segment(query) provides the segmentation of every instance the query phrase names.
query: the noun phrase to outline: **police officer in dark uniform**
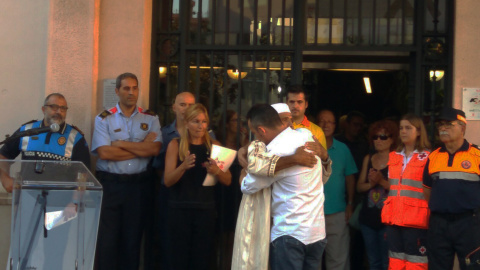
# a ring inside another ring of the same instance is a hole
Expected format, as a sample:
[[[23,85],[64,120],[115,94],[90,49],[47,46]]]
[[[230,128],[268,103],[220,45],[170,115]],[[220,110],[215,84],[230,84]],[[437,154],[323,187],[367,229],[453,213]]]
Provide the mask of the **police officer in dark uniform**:
[[[32,136],[20,137],[16,139],[7,141],[0,150],[0,159],[15,159],[21,152],[23,160],[50,160],[73,161],[82,161],[88,169],[90,166],[90,155],[88,146],[82,132],[74,126],[65,123],[66,114],[68,109],[65,97],[59,93],[52,93],[46,97],[42,109],[44,115],[44,119],[39,121],[33,120],[21,126],[12,136],[13,137],[20,132],[35,128],[47,127],[57,123],[60,127],[58,132],[47,132]],[[13,181],[5,170],[0,170],[1,179],[3,187],[10,193],[13,188]]]
[[[106,269],[110,270],[121,269],[138,269],[139,265],[141,239],[145,224],[146,212],[152,180],[147,169],[151,157],[158,155],[162,144],[162,140],[159,121],[157,116],[137,106],[139,90],[137,77],[131,73],[124,73],[117,77],[115,90],[120,102],[114,107],[98,115],[95,120],[95,127],[92,139],[92,152],[98,156],[97,167],[97,176],[104,189],[97,245],[97,251],[96,266],[98,270]]]
[[[429,201],[429,207],[431,211],[427,236],[428,240],[427,252],[429,269],[440,270],[452,270],[455,252],[458,257],[461,270],[467,269],[468,264],[473,269],[480,269],[480,151],[477,146],[473,145],[464,139],[467,121],[464,112],[450,107],[444,109],[437,123],[440,139],[444,145],[431,153],[425,166],[423,180],[425,198]]]

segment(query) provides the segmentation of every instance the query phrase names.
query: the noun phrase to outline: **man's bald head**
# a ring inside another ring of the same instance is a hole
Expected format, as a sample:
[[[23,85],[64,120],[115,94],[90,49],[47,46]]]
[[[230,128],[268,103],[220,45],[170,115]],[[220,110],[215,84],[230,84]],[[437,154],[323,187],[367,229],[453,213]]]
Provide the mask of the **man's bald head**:
[[[172,109],[175,113],[177,122],[183,122],[184,120],[184,116],[185,112],[191,105],[195,104],[195,98],[193,94],[189,92],[184,92],[177,94],[174,104],[172,105]]]
[[[195,101],[195,97],[192,93],[188,92],[182,92],[178,94],[177,94],[175,99],[175,103],[179,104],[182,100],[189,99],[193,99],[194,103]]]

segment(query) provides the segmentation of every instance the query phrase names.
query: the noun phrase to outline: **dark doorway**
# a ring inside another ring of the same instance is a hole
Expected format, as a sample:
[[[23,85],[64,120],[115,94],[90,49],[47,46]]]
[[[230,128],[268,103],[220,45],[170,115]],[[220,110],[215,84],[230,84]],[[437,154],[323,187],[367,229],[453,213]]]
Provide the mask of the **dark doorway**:
[[[321,109],[330,109],[338,116],[344,115],[353,110],[359,111],[366,115],[368,123],[388,117],[393,119],[397,119],[408,110],[408,71],[380,71],[370,72],[348,71],[314,70],[306,70],[304,73],[304,86],[310,91],[311,95],[307,114],[316,122],[315,116]],[[365,87],[363,77],[366,76],[370,78],[372,93],[367,93]]]

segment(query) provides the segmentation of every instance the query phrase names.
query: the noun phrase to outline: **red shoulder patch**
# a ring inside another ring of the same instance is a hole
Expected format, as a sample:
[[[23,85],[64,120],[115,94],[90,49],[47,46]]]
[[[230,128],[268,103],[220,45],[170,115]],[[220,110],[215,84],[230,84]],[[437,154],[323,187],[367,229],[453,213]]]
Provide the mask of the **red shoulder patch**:
[[[108,111],[113,114],[117,112],[118,111],[117,107],[114,107],[108,110]]]

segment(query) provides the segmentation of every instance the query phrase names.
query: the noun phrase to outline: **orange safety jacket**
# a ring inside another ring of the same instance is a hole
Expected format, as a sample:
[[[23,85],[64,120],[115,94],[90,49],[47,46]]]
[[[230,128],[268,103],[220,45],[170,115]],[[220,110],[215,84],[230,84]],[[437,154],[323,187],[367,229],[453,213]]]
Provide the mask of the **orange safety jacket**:
[[[429,151],[414,152],[412,157],[402,173],[404,158],[402,154],[398,152],[390,152],[388,161],[390,189],[389,193],[382,210],[382,222],[388,225],[393,225],[417,228],[424,229],[428,228],[428,223],[430,212],[428,207],[428,203],[425,199],[423,192],[423,173],[425,165],[428,159]]]
[[[429,205],[431,211],[439,213],[462,213],[480,208],[480,150],[474,145],[470,144],[465,140],[461,148],[456,151],[454,155],[449,154],[444,147],[438,149],[432,152],[429,156],[428,170],[429,178],[424,180],[424,186],[431,189],[431,193]]]

